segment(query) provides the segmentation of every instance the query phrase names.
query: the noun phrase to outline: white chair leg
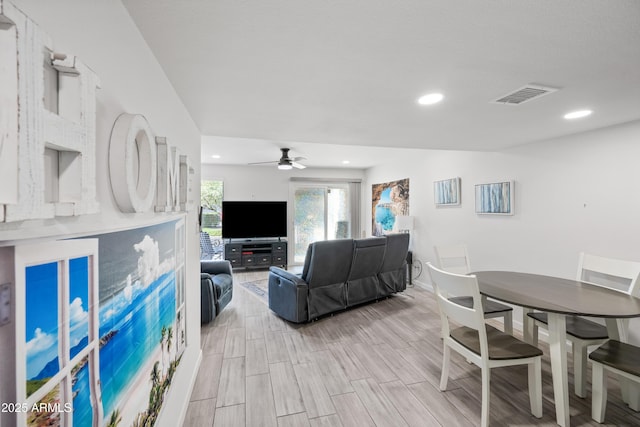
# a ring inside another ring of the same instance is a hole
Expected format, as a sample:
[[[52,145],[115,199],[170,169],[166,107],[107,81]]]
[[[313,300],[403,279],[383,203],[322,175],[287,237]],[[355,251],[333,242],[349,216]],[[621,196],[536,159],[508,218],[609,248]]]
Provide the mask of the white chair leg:
[[[532,340],[532,345],[538,347],[539,335],[539,329],[537,325],[533,321]]]
[[[605,321],[608,333],[610,339],[614,339],[623,342],[628,342],[628,319],[621,319],[607,318]],[[622,398],[624,402],[634,408],[639,408],[640,403],[636,401],[635,403],[631,402],[629,393],[632,386],[626,378],[618,376],[618,379],[620,386]]]
[[[629,400],[628,404],[631,409],[637,412],[640,411],[640,384],[636,383],[628,383],[628,392]]]
[[[445,391],[447,387],[450,356],[450,349],[446,343],[445,343],[443,347],[443,361],[441,375],[440,386],[440,390]]]
[[[606,377],[602,364],[594,362],[592,365],[592,418],[599,423],[604,422],[607,400],[607,388]]]
[[[524,341],[533,345],[537,347],[538,337],[538,329],[536,325],[534,320],[526,314],[533,312],[533,309],[523,308],[523,335]]]
[[[481,368],[482,378],[482,391],[481,414],[481,427],[489,427],[489,418],[490,396],[490,368],[486,366]]]
[[[528,364],[528,380],[530,404],[532,414],[537,418],[541,418],[543,414],[542,409],[542,386],[541,363],[541,358],[537,357],[533,362]]]
[[[504,313],[504,329],[505,333],[512,335],[513,335],[513,322],[512,311],[509,311]]]
[[[587,355],[587,346],[582,343],[572,341],[572,348],[574,364],[574,386],[576,395],[582,398],[586,398],[586,377]]]

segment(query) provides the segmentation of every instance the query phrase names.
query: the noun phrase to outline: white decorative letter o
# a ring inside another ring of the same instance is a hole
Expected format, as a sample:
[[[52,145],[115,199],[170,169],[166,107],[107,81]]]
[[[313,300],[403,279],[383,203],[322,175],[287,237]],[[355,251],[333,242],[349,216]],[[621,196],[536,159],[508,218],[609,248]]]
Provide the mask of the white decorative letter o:
[[[111,134],[109,152],[109,170],[113,194],[117,204],[122,212],[146,212],[152,208],[156,191],[156,149],[155,140],[150,129],[149,125],[144,116],[124,113],[117,118]]]

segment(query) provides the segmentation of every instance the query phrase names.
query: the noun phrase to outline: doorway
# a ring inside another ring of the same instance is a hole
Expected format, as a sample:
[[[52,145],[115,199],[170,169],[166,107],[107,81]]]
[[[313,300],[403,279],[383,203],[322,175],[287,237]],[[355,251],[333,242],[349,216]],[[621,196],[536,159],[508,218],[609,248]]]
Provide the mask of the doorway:
[[[222,180],[201,180],[201,198],[200,203],[202,211],[201,219],[201,259],[223,259],[224,256],[223,251],[224,246],[222,240],[222,205],[224,190],[224,184]]]
[[[329,240],[352,237],[352,206],[350,194],[350,187],[348,183],[307,183],[297,182],[292,184],[293,216],[293,264],[303,264],[308,245],[316,241]]]

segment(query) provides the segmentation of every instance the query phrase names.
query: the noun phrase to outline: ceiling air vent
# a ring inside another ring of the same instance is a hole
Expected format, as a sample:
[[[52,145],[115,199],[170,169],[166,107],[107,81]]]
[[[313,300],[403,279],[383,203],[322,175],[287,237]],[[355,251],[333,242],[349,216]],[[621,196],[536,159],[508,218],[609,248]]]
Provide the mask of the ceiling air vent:
[[[503,96],[492,102],[496,103],[514,105],[518,105],[540,97],[558,90],[558,88],[547,87],[535,84],[529,84]]]

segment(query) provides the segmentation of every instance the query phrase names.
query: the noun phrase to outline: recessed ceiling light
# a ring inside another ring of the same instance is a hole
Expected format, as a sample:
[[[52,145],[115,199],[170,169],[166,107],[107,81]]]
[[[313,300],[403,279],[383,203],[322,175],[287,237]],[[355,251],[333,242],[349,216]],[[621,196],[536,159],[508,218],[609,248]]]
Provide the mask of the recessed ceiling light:
[[[438,93],[430,93],[432,94],[427,94],[419,98],[417,102],[422,105],[429,105],[437,103],[441,101],[444,97],[442,94]]]
[[[348,160],[344,160],[343,159],[342,164],[348,164],[351,162]]]
[[[576,111],[565,114],[564,117],[566,119],[575,119],[584,117],[588,116],[593,113],[592,112],[591,110],[578,110],[580,111]]]
[[[217,159],[221,158],[221,156],[216,154],[217,155],[212,155],[211,157],[215,159]]]

